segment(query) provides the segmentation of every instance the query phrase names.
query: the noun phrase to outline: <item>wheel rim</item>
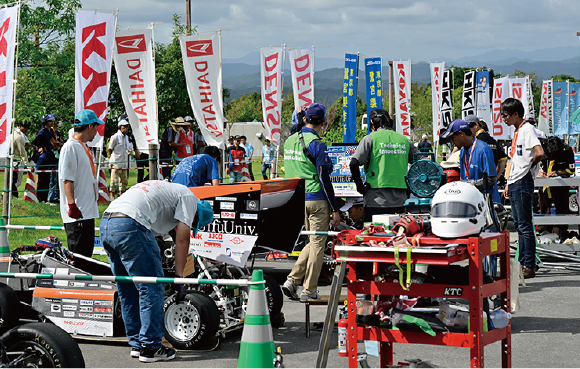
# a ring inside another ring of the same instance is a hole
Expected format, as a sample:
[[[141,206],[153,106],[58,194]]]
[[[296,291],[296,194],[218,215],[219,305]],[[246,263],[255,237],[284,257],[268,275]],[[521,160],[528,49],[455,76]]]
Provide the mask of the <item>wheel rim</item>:
[[[180,302],[177,304],[173,304],[167,308],[165,315],[165,327],[168,333],[177,340],[186,342],[189,341],[195,337],[199,331],[201,323],[200,320],[200,316],[198,310],[188,302]]]
[[[7,349],[7,356],[10,361],[15,360],[20,357],[18,361],[14,363],[15,367],[42,368],[47,367],[55,367],[54,363],[50,354],[40,345],[34,342],[26,341],[16,343],[16,344]]]

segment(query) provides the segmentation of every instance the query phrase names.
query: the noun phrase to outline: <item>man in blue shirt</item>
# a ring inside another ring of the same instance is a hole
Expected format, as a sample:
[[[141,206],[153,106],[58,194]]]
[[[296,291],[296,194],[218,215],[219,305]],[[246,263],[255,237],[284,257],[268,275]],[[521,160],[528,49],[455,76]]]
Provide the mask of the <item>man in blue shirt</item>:
[[[271,175],[272,169],[272,163],[275,157],[275,148],[271,144],[270,140],[266,138],[264,146],[262,148],[262,168],[261,172],[264,180],[269,179],[269,175],[265,175],[269,169]]]
[[[488,145],[474,136],[467,122],[461,119],[456,119],[448,128],[446,132],[441,137],[444,139],[450,139],[456,147],[461,148],[460,157],[460,175],[462,180],[468,181],[484,194],[489,193],[492,201],[496,203],[501,203],[496,181],[497,177],[496,168],[493,153]],[[495,213],[493,208],[493,204],[489,204],[490,213],[494,222],[495,232],[500,230]],[[487,182],[484,184],[484,173],[487,174]]]
[[[181,161],[174,171],[171,180],[174,183],[178,183],[190,187],[204,186],[207,182],[211,181],[212,185],[215,186],[219,185],[219,168],[218,163],[220,156],[219,148],[212,146],[205,146],[203,154],[195,155],[186,158]]]
[[[252,167],[252,159],[254,151],[254,147],[251,143],[247,141],[247,137],[243,134],[241,137],[241,142],[245,149],[245,153],[246,161],[250,177],[250,180],[254,181],[254,177]]]

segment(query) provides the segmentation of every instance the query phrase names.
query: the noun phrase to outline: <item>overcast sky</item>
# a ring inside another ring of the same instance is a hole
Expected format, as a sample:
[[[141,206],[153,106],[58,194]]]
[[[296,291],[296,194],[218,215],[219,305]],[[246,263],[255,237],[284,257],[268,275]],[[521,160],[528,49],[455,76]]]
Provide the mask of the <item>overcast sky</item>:
[[[323,57],[343,58],[345,52],[359,52],[366,56],[383,54],[384,58],[394,60],[411,58],[416,61],[435,61],[444,56],[455,59],[465,56],[478,55],[490,50],[514,48],[525,51],[564,46],[579,49],[579,40],[575,33],[579,30],[580,0],[490,0],[486,1],[454,0],[282,0],[192,0],[192,24],[198,26],[198,31],[225,30],[222,34],[223,58],[239,58],[262,46],[286,44],[300,47],[327,46],[316,50],[316,56]],[[155,27],[155,41],[170,42],[173,13],[181,14],[185,23],[185,0],[83,0],[83,8],[120,9],[118,23],[121,28],[154,22],[163,24]]]

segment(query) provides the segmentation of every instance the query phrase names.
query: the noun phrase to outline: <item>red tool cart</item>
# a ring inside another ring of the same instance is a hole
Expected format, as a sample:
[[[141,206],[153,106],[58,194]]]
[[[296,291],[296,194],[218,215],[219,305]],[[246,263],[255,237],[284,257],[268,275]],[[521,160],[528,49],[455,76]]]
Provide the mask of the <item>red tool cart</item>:
[[[510,313],[510,263],[509,233],[481,233],[479,237],[469,237],[450,240],[442,240],[433,235],[420,238],[421,247],[412,248],[410,260],[412,264],[447,265],[466,260],[469,265],[469,285],[411,284],[408,290],[404,290],[398,283],[365,281],[357,280],[355,275],[358,262],[395,263],[395,255],[396,251],[394,247],[370,247],[361,245],[373,240],[378,243],[389,238],[372,236],[357,237],[353,234],[342,235],[342,245],[334,247],[340,261],[347,263],[348,319],[347,347],[349,367],[357,368],[357,342],[361,340],[379,341],[380,366],[393,365],[393,343],[407,343],[465,347],[470,348],[470,367],[484,367],[484,346],[501,340],[502,367],[511,367],[511,323],[504,328],[484,332],[483,309],[483,298],[493,295],[501,294],[501,307]],[[433,337],[424,333],[372,327],[356,323],[356,296],[361,294],[382,295],[405,295],[438,298],[458,298],[469,299],[470,318],[470,333],[438,333]],[[497,253],[500,273],[493,283],[483,284],[482,258]],[[398,251],[400,265],[407,262],[407,247],[400,247]]]

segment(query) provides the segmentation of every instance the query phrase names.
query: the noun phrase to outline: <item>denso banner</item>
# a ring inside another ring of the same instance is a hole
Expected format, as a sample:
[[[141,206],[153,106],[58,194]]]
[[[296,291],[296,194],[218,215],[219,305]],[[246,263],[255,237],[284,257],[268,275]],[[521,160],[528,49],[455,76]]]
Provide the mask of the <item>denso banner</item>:
[[[494,79],[494,85],[492,99],[493,127],[492,131],[494,139],[503,140],[509,140],[511,137],[511,129],[504,123],[500,112],[501,104],[505,99],[509,97],[509,83],[508,78],[498,78]]]
[[[139,151],[148,153],[148,144],[158,142],[158,130],[157,113],[155,67],[152,50],[152,27],[140,29],[131,29],[116,32],[114,58],[118,80],[125,108]]]
[[[357,87],[358,65],[358,54],[353,54],[345,53],[345,64],[343,84],[343,114],[342,118],[343,136],[343,143],[354,143],[356,139],[356,125]]]
[[[395,91],[396,113],[396,131],[407,137],[410,137],[410,122],[411,118],[410,114],[411,106],[411,60],[405,61],[393,61],[393,68]]]
[[[224,121],[221,92],[222,80],[219,57],[218,32],[208,34],[179,37],[188,93],[194,114],[203,137],[208,145],[224,148],[223,127]]]
[[[291,67],[292,82],[295,108],[302,106],[310,106],[314,101],[314,52],[310,49],[292,49],[288,51]]]
[[[430,63],[430,71],[432,91],[432,109],[433,131],[433,141],[438,143],[438,140],[441,128],[441,109],[442,87],[442,80],[445,63]]]
[[[281,118],[282,102],[281,100],[283,84],[282,77],[283,49],[279,47],[268,47],[261,49],[261,87],[262,99],[263,119],[266,126],[266,135],[274,145],[280,146],[281,124]]]
[[[366,85],[367,109],[367,117],[370,116],[370,112],[375,109],[383,109],[382,96],[382,58],[380,57],[364,58],[365,69]],[[369,123],[368,128],[370,133],[370,125]]]
[[[78,10],[76,18],[75,74],[75,114],[84,109],[92,109],[100,120],[106,121],[107,108],[109,92],[113,50],[115,43],[115,15],[110,13],[100,13],[93,11]],[[96,137],[87,144],[92,147],[102,147],[105,125],[100,125]]]
[[[9,138],[11,133],[12,125],[13,97],[14,89],[15,45],[15,41],[19,6],[4,8],[0,10],[0,157],[7,157],[9,152],[10,144]]]
[[[554,130],[553,123],[554,119],[553,114],[553,103],[552,90],[553,92],[552,80],[544,80],[542,84],[541,100],[540,105],[540,113],[538,119],[538,129],[539,129],[549,136],[554,135]]]

